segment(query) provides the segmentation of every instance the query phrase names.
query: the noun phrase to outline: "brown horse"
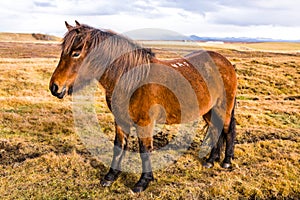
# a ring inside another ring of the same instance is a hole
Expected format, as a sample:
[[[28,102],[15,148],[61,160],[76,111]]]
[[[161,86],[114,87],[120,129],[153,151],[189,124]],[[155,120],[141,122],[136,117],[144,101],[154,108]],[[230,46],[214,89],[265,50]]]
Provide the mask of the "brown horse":
[[[225,168],[231,167],[231,160],[234,154],[235,127],[234,110],[237,82],[235,70],[231,63],[218,53],[209,51],[198,51],[179,59],[165,61],[157,59],[150,49],[144,48],[127,38],[110,31],[104,31],[80,24],[76,20],[76,26],[71,26],[66,21],[67,32],[63,40],[61,57],[59,63],[52,76],[49,87],[53,95],[61,99],[67,94],[71,95],[73,91],[77,91],[96,78],[105,90],[108,107],[114,115],[116,132],[114,144],[114,153],[110,169],[101,182],[102,186],[109,186],[119,177],[121,170],[121,161],[124,156],[127,145],[127,138],[130,132],[130,127],[136,126],[140,149],[140,155],[142,162],[142,175],[133,188],[133,192],[140,192],[146,189],[149,183],[154,179],[151,166],[150,155],[153,148],[153,127],[156,123],[175,124],[187,122],[203,116],[209,127],[204,146],[212,146],[209,158],[204,162],[204,167],[212,167],[214,162],[220,159],[220,152],[225,140],[225,157],[221,165]]]

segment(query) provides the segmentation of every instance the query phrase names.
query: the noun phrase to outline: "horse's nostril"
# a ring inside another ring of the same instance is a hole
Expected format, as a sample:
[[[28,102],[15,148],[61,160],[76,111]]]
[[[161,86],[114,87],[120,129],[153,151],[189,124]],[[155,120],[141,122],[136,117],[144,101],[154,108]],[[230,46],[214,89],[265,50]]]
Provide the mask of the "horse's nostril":
[[[66,92],[66,87],[64,87],[60,93],[57,93],[56,97],[59,97],[57,98],[61,99],[65,96]]]
[[[54,83],[53,83],[50,90],[51,90],[52,94],[53,94],[57,93],[58,89],[58,86]]]
[[[73,86],[70,86],[68,91],[68,95],[71,95],[73,92]]]
[[[59,93],[59,86],[57,84],[53,83],[52,83],[50,87],[50,92],[51,90],[52,95],[58,97],[60,99],[62,99],[65,95],[67,91],[66,89],[66,85],[65,87],[64,85]]]

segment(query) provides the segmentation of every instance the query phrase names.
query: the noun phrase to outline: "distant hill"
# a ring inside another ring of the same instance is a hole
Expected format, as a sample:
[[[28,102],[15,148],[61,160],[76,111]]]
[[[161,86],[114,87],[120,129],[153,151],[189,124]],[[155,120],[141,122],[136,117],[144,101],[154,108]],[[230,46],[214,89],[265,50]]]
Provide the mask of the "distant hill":
[[[238,37],[202,37],[195,35],[186,36],[176,32],[168,30],[152,28],[149,28],[145,29],[139,29],[131,31],[124,33],[123,34],[133,39],[138,40],[142,40],[169,41],[190,41],[188,40],[196,41],[209,42],[207,41],[216,42],[243,42],[247,43],[268,42],[300,42],[300,40],[282,40],[267,38],[260,38]]]
[[[280,40],[268,38],[259,38],[237,37],[202,37],[195,35],[188,36],[182,35],[176,32],[160,29],[140,29],[138,30],[130,31],[122,34],[135,40],[139,40],[172,41],[196,41],[209,42],[207,41],[214,42],[243,42],[247,43],[268,42],[295,42],[299,43],[300,40]],[[62,38],[55,36],[46,34],[36,33],[12,33],[0,32],[0,42],[14,42],[12,41],[19,42],[61,42]]]
[[[239,37],[223,37],[225,38],[219,37],[200,37],[196,35],[191,35],[190,38],[191,40],[196,41],[214,41],[231,42],[300,42],[300,40],[282,40],[267,38],[257,38]]]
[[[0,33],[0,41],[3,42],[14,42],[12,41],[19,42],[34,42],[51,41],[56,42],[61,41],[61,38],[54,36],[45,34],[35,33],[30,34],[26,33]]]

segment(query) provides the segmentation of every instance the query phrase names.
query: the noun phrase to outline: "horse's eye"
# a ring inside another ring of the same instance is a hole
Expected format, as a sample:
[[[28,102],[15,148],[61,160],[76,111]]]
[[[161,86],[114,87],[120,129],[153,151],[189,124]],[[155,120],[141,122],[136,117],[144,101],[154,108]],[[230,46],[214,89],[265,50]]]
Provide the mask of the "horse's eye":
[[[72,54],[73,59],[74,58],[76,58],[80,57],[80,52],[74,51]]]

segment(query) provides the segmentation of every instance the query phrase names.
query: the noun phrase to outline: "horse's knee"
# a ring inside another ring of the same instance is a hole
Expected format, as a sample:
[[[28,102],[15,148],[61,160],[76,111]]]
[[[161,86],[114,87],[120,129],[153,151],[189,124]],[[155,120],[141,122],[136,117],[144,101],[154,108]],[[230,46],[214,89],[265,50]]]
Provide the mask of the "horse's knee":
[[[148,137],[146,138],[139,138],[139,143],[140,153],[147,153],[152,151],[153,149],[153,139],[152,137]]]

